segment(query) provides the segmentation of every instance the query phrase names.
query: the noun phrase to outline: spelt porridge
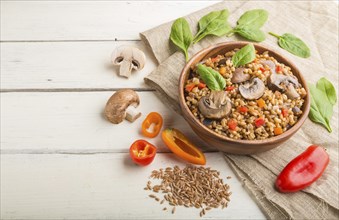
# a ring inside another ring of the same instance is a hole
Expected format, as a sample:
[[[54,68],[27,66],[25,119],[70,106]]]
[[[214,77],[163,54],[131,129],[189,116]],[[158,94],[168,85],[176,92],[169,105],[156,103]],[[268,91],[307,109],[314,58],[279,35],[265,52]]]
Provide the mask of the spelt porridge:
[[[241,67],[235,68],[232,63],[232,57],[238,49],[235,49],[225,54],[203,60],[202,64],[215,70],[226,80],[226,87],[224,91],[211,91],[202,80],[195,68],[191,69],[188,79],[185,84],[185,100],[187,105],[194,116],[202,123],[210,129],[217,133],[233,139],[254,140],[262,140],[282,134],[296,123],[302,114],[302,108],[306,94],[306,90],[302,86],[292,72],[290,67],[278,62],[274,57],[271,57],[267,51],[261,54],[256,53],[256,57],[254,61]]]

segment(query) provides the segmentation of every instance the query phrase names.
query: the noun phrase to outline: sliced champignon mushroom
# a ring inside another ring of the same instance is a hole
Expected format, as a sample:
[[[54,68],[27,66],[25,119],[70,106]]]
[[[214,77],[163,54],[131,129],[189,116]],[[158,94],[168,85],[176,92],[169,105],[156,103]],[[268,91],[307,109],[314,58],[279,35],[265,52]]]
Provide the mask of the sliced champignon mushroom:
[[[131,74],[131,72],[134,68],[136,70],[140,70],[144,67],[146,60],[145,54],[139,49],[134,47],[128,46],[122,46],[115,49],[112,54],[112,61],[113,65],[115,65],[120,66],[119,73],[120,76],[123,76],[128,78]]]
[[[267,65],[270,69],[272,73],[275,72],[276,65],[275,64],[272,60],[262,60],[260,63],[264,65]]]
[[[250,74],[248,74],[244,73],[245,68],[236,68],[233,74],[231,81],[233,83],[239,83],[244,82],[250,79]]]
[[[228,115],[231,111],[232,106],[231,101],[228,97],[226,91],[211,91],[211,93],[207,96],[202,97],[199,101],[198,106],[199,109],[202,115],[203,115],[207,118],[212,119],[220,119]]]
[[[243,84],[239,86],[239,91],[240,93],[245,99],[250,100],[254,100],[259,98],[264,94],[265,88],[263,81],[258,78],[253,78],[252,80]]]
[[[118,91],[113,94],[107,102],[104,113],[105,113],[106,118],[111,122],[115,124],[119,124],[120,123],[125,119],[131,122],[133,122],[142,115],[141,114],[141,113],[136,110],[136,108],[139,104],[140,102],[139,97],[135,91],[130,89],[124,89]]]
[[[296,90],[293,84],[289,84],[287,87],[287,88],[285,92],[286,96],[290,99],[295,99],[300,97],[299,93]]]

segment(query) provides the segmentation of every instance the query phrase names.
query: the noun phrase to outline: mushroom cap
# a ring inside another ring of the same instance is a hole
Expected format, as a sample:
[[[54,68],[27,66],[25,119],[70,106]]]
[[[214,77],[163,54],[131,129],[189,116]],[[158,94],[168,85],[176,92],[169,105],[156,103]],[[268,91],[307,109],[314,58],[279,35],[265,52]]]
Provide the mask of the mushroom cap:
[[[124,119],[126,115],[126,109],[131,105],[135,107],[137,107],[138,106],[140,102],[138,94],[133,90],[129,89],[123,89],[114,93],[109,99],[106,104],[105,108],[104,113],[107,119],[111,122],[115,124],[117,124],[121,123]]]
[[[251,78],[250,74],[248,74],[244,73],[245,68],[236,68],[233,74],[231,81],[233,83],[239,83],[244,82],[250,79]]]
[[[144,52],[137,48],[136,47],[128,46],[122,45],[124,46],[117,47],[113,52],[111,58],[112,63],[115,65],[120,65],[124,62],[130,63],[132,69],[140,70],[143,69],[144,65],[145,65],[146,59]]]
[[[258,78],[253,78],[252,80],[243,84],[239,86],[239,91],[242,96],[246,99],[249,100],[253,100],[258,99],[264,94],[265,88],[263,81]]]
[[[285,93],[288,98],[293,100],[294,99],[299,98],[300,96],[300,95],[296,90],[293,84],[291,82],[287,87],[287,88]]]
[[[212,119],[218,119],[226,117],[231,111],[232,106],[231,101],[228,97],[226,91],[212,91],[208,96],[204,96],[199,100],[198,107],[202,115],[203,115],[207,118]]]

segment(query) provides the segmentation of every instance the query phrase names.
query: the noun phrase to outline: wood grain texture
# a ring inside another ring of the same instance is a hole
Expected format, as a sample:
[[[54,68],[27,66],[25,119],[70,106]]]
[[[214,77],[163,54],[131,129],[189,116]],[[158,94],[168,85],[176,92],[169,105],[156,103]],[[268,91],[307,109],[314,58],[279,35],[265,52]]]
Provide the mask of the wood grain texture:
[[[199,146],[206,150],[210,149],[192,131],[184,119],[179,115],[167,107],[151,92],[138,92],[141,102],[138,109],[142,112],[142,117],[133,123],[125,121],[117,125],[112,124],[105,119],[103,115],[103,111],[107,101],[114,92],[73,92],[69,93],[61,92],[47,92],[45,93],[5,93],[1,94],[1,149],[2,153],[84,153],[107,152],[128,152],[129,146],[136,140],[141,138],[146,139],[141,133],[141,124],[147,114],[153,111],[159,112],[164,117],[164,123],[163,128],[174,127],[180,130],[196,143]],[[168,151],[158,134],[158,137],[148,140],[157,145],[160,151]]]
[[[185,165],[170,154],[158,154],[152,164],[146,167],[140,167],[133,164],[130,159],[128,154],[97,154],[93,155],[1,155],[1,219],[125,219],[159,219],[160,215],[162,219],[200,219],[198,209],[192,208],[177,207],[175,215],[167,211],[162,211],[163,205],[148,197],[149,192],[144,190],[150,174],[152,170],[177,165],[181,166]],[[215,209],[208,212],[204,217],[210,219],[264,219],[263,215],[247,194],[239,181],[233,176],[232,172],[220,153],[207,153],[207,166],[219,170],[224,181],[230,185],[233,193],[228,208],[224,209]],[[225,178],[232,175],[231,179]]]
[[[117,1],[26,1],[5,1],[1,3],[1,41],[33,41],[96,40],[134,40],[139,39],[139,33],[159,25],[159,24],[173,20],[179,17],[203,8],[214,3],[210,1],[191,2],[187,1],[182,2],[178,1],[133,1],[129,2]]]
[[[1,43],[1,90],[6,91],[30,89],[30,90],[43,89],[88,89],[86,90],[96,89],[100,90],[122,88],[134,88],[149,89],[142,79],[156,67],[154,57],[145,47],[143,43],[139,41],[114,41],[110,42],[52,42],[34,43],[30,42],[10,43]],[[131,77],[127,79],[118,75],[119,69],[111,64],[111,54],[115,48],[124,45],[136,46],[145,52],[147,59],[145,67],[140,71],[133,71]]]

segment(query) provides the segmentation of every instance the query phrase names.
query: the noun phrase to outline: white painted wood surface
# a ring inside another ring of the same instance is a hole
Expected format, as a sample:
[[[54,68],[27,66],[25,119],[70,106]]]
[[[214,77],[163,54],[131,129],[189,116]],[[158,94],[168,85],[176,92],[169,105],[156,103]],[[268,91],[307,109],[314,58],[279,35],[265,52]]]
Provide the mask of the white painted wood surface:
[[[141,133],[141,125],[143,120],[150,112],[155,111],[159,112],[163,116],[164,122],[164,128],[171,127],[177,128],[182,131],[199,146],[209,149],[190,129],[185,120],[179,115],[167,107],[151,92],[138,92],[141,102],[138,108],[142,114],[141,118],[132,123],[125,121],[117,125],[113,125],[104,118],[103,112],[106,102],[114,92],[44,92],[37,92],[28,93],[22,92],[16,93],[3,93],[1,99],[1,111],[2,115],[1,130],[2,153],[13,153],[22,152],[31,153],[43,151],[45,153],[69,153],[128,152],[129,147],[134,140],[139,139],[146,139]],[[149,140],[158,146],[160,151],[169,152],[159,136]]]
[[[132,164],[127,153],[129,145],[136,139],[143,138],[140,134],[140,124],[149,111],[159,111],[165,119],[164,127],[175,127],[180,129],[205,151],[208,166],[221,171],[223,179],[231,185],[233,196],[228,208],[223,210],[219,209],[210,212],[203,218],[210,219],[264,219],[262,213],[237,180],[220,153],[214,153],[195,135],[181,116],[164,106],[144,83],[142,78],[157,66],[150,52],[146,53],[148,60],[145,69],[128,79],[118,77],[115,68],[110,65],[110,54],[116,46],[124,44],[134,45],[145,50],[137,35],[140,32],[213,4],[211,1],[129,1],[1,1],[1,124],[1,168],[0,219],[175,219],[199,219],[198,210],[194,209],[178,208],[175,215],[162,211],[162,207],[149,198],[143,188],[152,169],[185,164],[168,151],[159,137],[149,140],[160,148],[155,160],[150,166],[142,168]],[[101,115],[107,100],[113,92],[120,88],[132,88],[137,90],[141,99],[140,110],[144,115],[133,124],[127,122],[117,125],[110,124]],[[229,175],[234,177],[228,181],[224,178]]]
[[[177,207],[175,215],[168,211],[161,211],[164,206],[170,210],[170,205],[161,205],[153,199],[147,197],[151,192],[143,190],[153,169],[164,168],[177,165],[183,168],[184,164],[171,154],[159,154],[150,166],[140,167],[131,162],[127,153],[116,154],[70,155],[60,154],[38,155],[2,155],[1,177],[2,181],[1,188],[2,193],[1,197],[6,199],[1,202],[2,217],[25,219],[62,219],[66,218],[73,219],[137,219],[200,219],[199,214],[200,210],[193,208]],[[264,217],[258,213],[256,205],[247,201],[252,200],[243,189],[240,183],[234,176],[220,153],[207,153],[207,166],[220,171],[225,183],[229,184],[233,193],[228,208],[224,209],[214,209],[208,212],[204,217],[210,219],[256,219]],[[225,179],[230,175],[232,179]]]
[[[2,43],[1,48],[1,89],[5,91],[10,90],[18,90],[27,89],[32,90],[37,89],[105,89],[128,88],[140,88],[147,89],[147,86],[142,79],[151,72],[156,66],[152,54],[147,50],[142,42],[138,41],[119,41],[99,42],[95,42],[45,42],[23,43]],[[133,71],[130,79],[119,77],[117,73],[117,67],[113,66],[110,61],[110,56],[114,48],[123,45],[132,45],[137,47],[146,52],[148,61],[143,70],[137,72]]]

